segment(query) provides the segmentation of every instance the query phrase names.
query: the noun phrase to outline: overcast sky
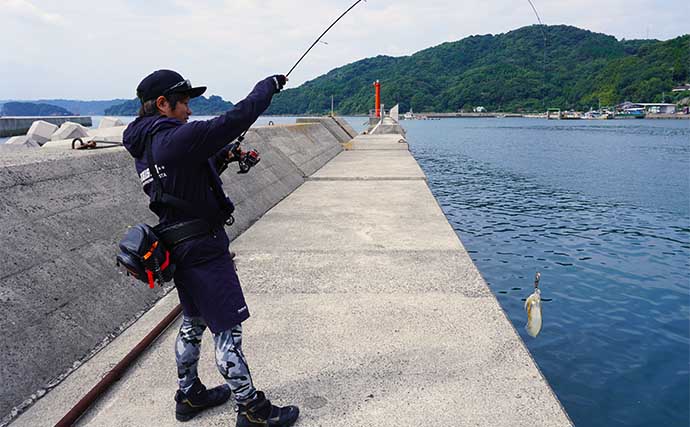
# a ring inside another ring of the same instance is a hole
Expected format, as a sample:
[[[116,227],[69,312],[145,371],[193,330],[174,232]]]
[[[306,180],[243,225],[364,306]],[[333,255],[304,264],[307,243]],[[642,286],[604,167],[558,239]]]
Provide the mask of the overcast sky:
[[[216,94],[234,102],[242,99],[259,79],[269,75],[287,72],[304,51],[329,24],[352,4],[354,0],[74,0],[0,0],[0,99],[28,99],[51,98],[86,99],[134,98],[138,81],[155,69],[168,68],[177,70],[196,85],[208,85],[208,94]],[[498,34],[538,22],[527,0],[370,0],[361,3],[325,36],[326,44],[318,44],[291,76],[290,88],[345,64],[380,54],[396,56],[408,55],[425,48],[477,34]],[[533,0],[545,24],[567,24],[628,39],[649,37],[665,40],[690,32],[690,1],[684,0]]]

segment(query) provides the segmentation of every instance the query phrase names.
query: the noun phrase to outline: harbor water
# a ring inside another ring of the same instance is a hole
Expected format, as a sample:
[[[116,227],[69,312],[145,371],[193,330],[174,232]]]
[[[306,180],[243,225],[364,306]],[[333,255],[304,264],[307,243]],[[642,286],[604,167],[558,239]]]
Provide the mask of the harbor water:
[[[569,122],[532,119],[454,119],[437,121],[405,121],[410,148],[428,177],[432,192],[545,376],[577,426],[689,426],[690,272],[690,121],[591,121]],[[534,339],[525,332],[524,300],[532,291],[533,277],[540,270],[544,324],[540,335]]]

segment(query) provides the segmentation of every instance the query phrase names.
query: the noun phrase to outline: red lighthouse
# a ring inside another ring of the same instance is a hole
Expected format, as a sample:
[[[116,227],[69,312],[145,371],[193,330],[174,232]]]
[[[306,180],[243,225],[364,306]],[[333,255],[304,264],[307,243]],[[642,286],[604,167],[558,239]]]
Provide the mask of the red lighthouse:
[[[380,93],[381,89],[381,85],[379,81],[378,80],[372,84],[375,88],[375,113],[377,118],[381,117],[381,113],[380,109],[381,103]]]

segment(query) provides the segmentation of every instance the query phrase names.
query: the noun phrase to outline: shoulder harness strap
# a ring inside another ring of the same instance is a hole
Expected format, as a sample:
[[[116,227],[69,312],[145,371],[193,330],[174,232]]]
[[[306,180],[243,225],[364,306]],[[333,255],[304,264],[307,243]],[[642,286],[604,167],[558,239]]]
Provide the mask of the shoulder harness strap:
[[[210,217],[202,213],[190,203],[182,199],[176,197],[164,191],[163,183],[153,159],[152,146],[153,136],[157,133],[157,129],[147,133],[145,144],[145,153],[149,171],[153,179],[151,196],[150,207],[162,206],[177,209],[193,217],[203,219],[210,224],[214,224],[218,222],[216,218]]]

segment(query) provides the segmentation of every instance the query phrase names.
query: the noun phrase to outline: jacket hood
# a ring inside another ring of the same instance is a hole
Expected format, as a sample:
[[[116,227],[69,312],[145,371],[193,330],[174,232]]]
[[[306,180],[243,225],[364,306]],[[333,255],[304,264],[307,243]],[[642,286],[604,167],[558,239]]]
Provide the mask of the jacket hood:
[[[136,158],[140,158],[144,154],[146,137],[148,133],[155,129],[160,130],[166,129],[178,126],[182,123],[179,120],[158,115],[154,116],[140,117],[128,125],[123,134],[123,144],[130,154]]]

